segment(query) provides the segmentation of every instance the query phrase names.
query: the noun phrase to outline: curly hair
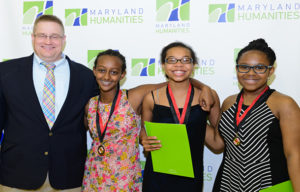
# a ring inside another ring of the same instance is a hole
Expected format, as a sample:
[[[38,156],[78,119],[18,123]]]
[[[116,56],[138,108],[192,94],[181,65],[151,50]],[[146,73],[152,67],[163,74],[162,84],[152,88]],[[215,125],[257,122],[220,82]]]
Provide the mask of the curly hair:
[[[108,55],[109,56],[113,56],[117,57],[121,60],[122,64],[122,70],[121,70],[122,72],[126,71],[126,60],[124,56],[118,51],[112,50],[113,49],[108,49],[108,50],[98,53],[98,54],[94,62],[94,69],[97,65],[98,59],[102,56]]]

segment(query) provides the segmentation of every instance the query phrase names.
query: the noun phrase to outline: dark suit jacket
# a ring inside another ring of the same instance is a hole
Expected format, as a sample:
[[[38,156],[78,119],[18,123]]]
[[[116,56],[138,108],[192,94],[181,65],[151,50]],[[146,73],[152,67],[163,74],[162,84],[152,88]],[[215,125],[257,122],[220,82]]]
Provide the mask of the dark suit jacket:
[[[73,62],[67,57],[70,68],[70,81],[69,88],[66,99],[58,116],[51,130],[49,129],[36,94],[32,77],[33,55],[32,56],[7,61],[0,64],[0,130],[5,132],[0,154],[0,184],[11,187],[25,189],[38,189],[44,182],[48,172],[51,186],[57,189],[65,189],[79,187],[81,186],[83,177],[85,160],[87,152],[86,139],[86,131],[83,120],[84,114],[84,107],[90,97],[97,95],[97,86],[92,71],[83,65]]]

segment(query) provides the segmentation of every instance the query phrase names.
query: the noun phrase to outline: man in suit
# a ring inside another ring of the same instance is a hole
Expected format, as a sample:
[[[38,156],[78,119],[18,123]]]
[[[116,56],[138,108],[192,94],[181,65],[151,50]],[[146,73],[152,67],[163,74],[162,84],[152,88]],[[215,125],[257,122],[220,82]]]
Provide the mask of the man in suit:
[[[63,54],[63,49],[66,39],[64,32],[64,27],[60,19],[51,15],[42,15],[35,21],[32,36],[32,41],[34,52],[31,56],[6,61],[0,64],[0,132],[5,131],[0,154],[0,191],[47,191],[50,187],[50,191],[80,191],[83,176],[85,159],[87,154],[86,139],[86,130],[84,126],[84,107],[90,97],[97,95],[97,86],[92,71],[86,67],[71,60]]]

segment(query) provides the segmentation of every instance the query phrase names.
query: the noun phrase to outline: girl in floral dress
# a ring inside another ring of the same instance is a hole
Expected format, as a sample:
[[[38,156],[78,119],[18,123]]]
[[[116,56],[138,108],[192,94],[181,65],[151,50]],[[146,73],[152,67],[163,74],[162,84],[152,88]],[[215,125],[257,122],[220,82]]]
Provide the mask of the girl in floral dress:
[[[135,90],[130,91],[127,95],[125,90],[118,90],[119,86],[119,81],[126,75],[125,68],[126,70],[125,58],[118,52],[111,50],[100,53],[97,57],[93,71],[100,89],[100,96],[92,97],[86,107],[87,123],[90,132],[93,139],[92,145],[86,163],[83,184],[83,191],[141,191],[141,185],[142,181],[141,168],[139,161],[139,143],[138,139],[141,121],[138,106],[134,104],[140,99],[134,95],[143,95],[141,94],[132,94]],[[106,131],[102,142],[100,142],[97,126],[96,115],[98,110],[102,122],[107,122],[110,110],[114,110],[107,124]],[[110,108],[117,90],[120,96],[119,104],[113,109]],[[98,149],[102,145],[104,149],[104,154],[99,154]]]

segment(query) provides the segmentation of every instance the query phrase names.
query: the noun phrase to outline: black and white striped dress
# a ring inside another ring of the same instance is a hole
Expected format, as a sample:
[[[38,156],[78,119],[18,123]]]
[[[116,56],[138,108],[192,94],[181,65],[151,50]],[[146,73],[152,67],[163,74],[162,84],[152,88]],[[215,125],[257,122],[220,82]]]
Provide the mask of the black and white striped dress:
[[[235,117],[237,106],[237,102],[227,110],[223,112],[219,125],[219,130],[224,139],[225,145],[223,160],[220,166],[215,182],[213,191],[217,192],[221,191],[228,192],[255,192],[287,180],[289,179],[286,161],[283,150],[282,138],[279,121],[274,115],[266,103],[267,100],[274,90],[268,90],[248,113],[240,124],[238,131],[239,138],[242,143],[238,146],[234,145],[233,140],[236,134],[235,121]],[[247,106],[242,106],[241,115],[246,110]]]

